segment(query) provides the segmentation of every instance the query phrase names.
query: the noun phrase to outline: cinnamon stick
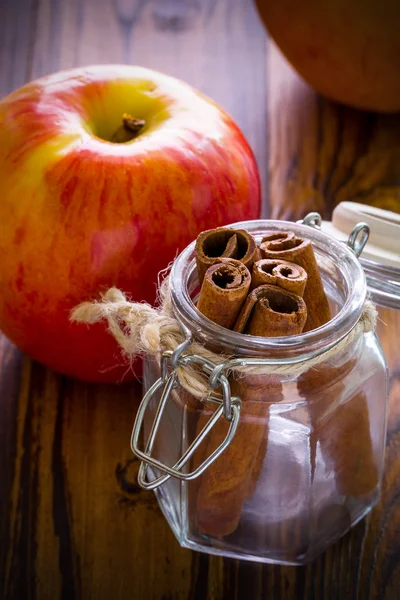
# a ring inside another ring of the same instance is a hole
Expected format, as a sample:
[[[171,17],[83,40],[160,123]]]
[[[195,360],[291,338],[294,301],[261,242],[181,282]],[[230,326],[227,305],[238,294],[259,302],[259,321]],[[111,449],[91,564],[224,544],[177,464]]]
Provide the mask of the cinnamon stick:
[[[198,531],[216,537],[226,536],[236,530],[239,523],[244,503],[255,489],[254,474],[258,474],[265,454],[260,455],[260,447],[266,447],[268,431],[269,405],[282,400],[282,388],[279,377],[268,375],[245,375],[231,384],[232,394],[240,397],[242,401],[242,409],[238,427],[234,439],[226,450],[203,474],[196,489],[195,515]],[[306,306],[301,298],[276,286],[264,285],[250,293],[235,325],[235,329],[255,335],[275,336],[292,335],[301,332],[306,320]],[[211,431],[207,448],[207,456],[220,444],[226,434],[226,423],[218,423]],[[201,415],[197,425],[197,431],[201,430],[211,413]]]
[[[202,283],[206,272],[209,267],[219,261],[220,258],[230,258],[238,260],[244,264],[250,271],[254,262],[259,258],[259,252],[255,240],[251,234],[244,230],[237,230],[221,227],[200,233],[196,241],[195,249],[198,277],[200,284]]]
[[[300,378],[298,384],[299,394],[308,401],[313,429],[311,442],[315,445],[318,441],[325,458],[330,462],[335,472],[338,490],[342,494],[351,496],[367,493],[374,489],[378,481],[378,474],[374,462],[369,420],[368,408],[364,394],[359,394],[335,410],[331,408],[343,395],[345,390],[342,381],[345,371],[351,366],[347,363],[338,372],[328,367],[313,368]],[[299,265],[307,271],[308,277],[304,293],[304,299],[307,305],[308,316],[304,331],[316,328],[331,319],[329,306],[310,241],[295,237],[293,232],[267,232],[260,245],[260,252],[264,257],[286,259]],[[331,412],[331,419],[325,417]]]
[[[263,259],[254,263],[252,272],[251,283],[252,289],[264,284],[276,285],[302,297],[307,281],[307,272],[300,266],[290,262],[278,259]]]
[[[378,483],[379,477],[377,467],[375,463],[370,428],[370,421],[367,400],[363,392],[358,392],[350,398],[346,398],[346,387],[342,380],[349,375],[356,361],[352,360],[339,367],[334,367],[323,365],[311,369],[301,376],[298,381],[299,394],[307,400],[311,417],[312,429],[311,439],[314,447],[318,441],[325,461],[334,472],[337,488],[339,493],[346,496],[358,496],[366,494],[372,491]]]
[[[255,489],[254,473],[259,471],[266,454],[268,433],[269,405],[282,399],[281,390],[270,389],[266,376],[255,375],[251,376],[246,375],[243,379],[231,381],[231,396],[240,396],[242,403],[242,408],[238,427],[233,441],[220,457],[197,479],[190,483],[189,494],[189,518],[197,531],[218,538],[226,536],[235,531],[239,523],[244,502],[251,496]],[[222,442],[226,435],[229,423],[222,418],[213,429],[200,452],[193,463],[194,468],[215,450]],[[203,408],[197,421],[196,436],[213,415],[214,409],[209,405]]]
[[[308,277],[304,292],[304,299],[307,306],[307,321],[304,328],[304,332],[317,328],[328,322],[332,317],[327,297],[325,293],[312,245],[310,240],[296,237],[293,232],[269,232],[264,236],[260,245],[260,251],[263,258],[274,259],[282,259],[296,264],[303,268],[307,273]]]
[[[240,312],[234,327],[234,331],[260,336],[273,337],[292,335],[302,332],[307,318],[307,309],[305,303],[301,297],[273,285],[261,285],[249,294]]]
[[[351,367],[347,363],[338,370],[322,366],[317,369],[312,369],[300,378],[298,384],[299,394],[308,401],[313,429],[311,444],[319,443],[324,456],[330,463],[335,472],[338,490],[342,494],[351,496],[361,495],[374,489],[378,481],[378,473],[374,462],[367,403],[364,394],[360,393],[336,409],[332,409],[335,402],[339,402],[345,391],[342,381],[345,373]],[[331,319],[329,306],[310,241],[295,237],[293,232],[267,232],[260,245],[260,252],[264,257],[286,259],[299,265],[307,271],[308,277],[304,293],[304,299],[307,305],[308,316],[304,331],[316,328]],[[326,417],[331,414],[331,418]]]
[[[209,267],[204,277],[197,305],[197,308],[207,317],[214,322],[229,329],[232,327],[245,300],[249,290],[251,282],[251,276],[249,271],[246,266],[239,261],[232,259],[219,259],[221,261]]]

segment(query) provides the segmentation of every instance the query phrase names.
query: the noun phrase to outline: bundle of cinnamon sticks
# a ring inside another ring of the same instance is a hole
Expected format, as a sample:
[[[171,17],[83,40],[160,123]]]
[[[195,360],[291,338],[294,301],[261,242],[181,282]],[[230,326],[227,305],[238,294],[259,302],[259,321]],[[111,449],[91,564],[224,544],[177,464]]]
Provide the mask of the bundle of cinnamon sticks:
[[[311,241],[297,236],[291,231],[266,231],[259,246],[254,238],[245,230],[219,228],[201,233],[197,238],[195,251],[199,282],[201,286],[197,307],[209,319],[221,326],[243,334],[270,337],[294,335],[320,327],[331,319],[331,313]],[[254,492],[268,448],[268,428],[270,405],[284,400],[283,386],[278,375],[245,374],[231,382],[232,394],[242,399],[242,410],[238,428],[233,441],[225,451],[203,474],[197,483],[192,481],[191,516],[200,532],[218,538],[229,535],[237,529],[242,515],[243,506]],[[332,466],[338,491],[345,496],[357,496],[371,492],[378,484],[378,474],[373,455],[367,401],[361,392],[341,405],[339,396],[343,393],[336,370],[324,364],[305,373],[297,383],[299,395],[309,402],[309,410],[314,446],[319,443],[325,460]],[[208,456],[216,449],[226,435],[225,424],[219,423],[211,430],[205,451]],[[335,397],[318,397],[322,382],[326,383],[331,377],[334,382]],[[197,421],[197,433],[201,430],[210,417],[212,410],[204,407]],[[328,419],[329,406],[340,405],[332,417]],[[351,370],[353,366],[350,360],[341,371]]]

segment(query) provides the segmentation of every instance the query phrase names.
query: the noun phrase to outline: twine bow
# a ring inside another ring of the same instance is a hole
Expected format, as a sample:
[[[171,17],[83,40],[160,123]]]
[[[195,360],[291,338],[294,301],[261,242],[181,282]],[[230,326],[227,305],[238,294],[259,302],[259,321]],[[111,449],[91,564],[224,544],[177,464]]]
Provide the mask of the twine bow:
[[[155,308],[146,303],[130,302],[118,288],[111,288],[101,297],[100,301],[85,302],[77,306],[72,312],[70,318],[72,322],[91,324],[106,320],[108,324],[108,330],[118,343],[125,355],[131,360],[142,354],[156,356],[167,350],[172,351],[184,341],[185,337],[173,312],[169,289],[169,281],[168,276],[163,282],[159,290],[160,307]],[[315,357],[296,364],[291,364],[238,367],[232,370],[239,373],[244,371],[255,374],[276,374],[297,376],[338,354],[353,340],[361,334],[376,330],[377,311],[373,302],[366,298],[360,319],[350,333],[333,347]],[[176,370],[181,385],[190,393],[200,399],[207,397],[210,391],[206,376],[193,366],[180,367]],[[202,345],[195,342],[190,346],[190,352],[211,360],[217,365],[233,357],[212,352]]]

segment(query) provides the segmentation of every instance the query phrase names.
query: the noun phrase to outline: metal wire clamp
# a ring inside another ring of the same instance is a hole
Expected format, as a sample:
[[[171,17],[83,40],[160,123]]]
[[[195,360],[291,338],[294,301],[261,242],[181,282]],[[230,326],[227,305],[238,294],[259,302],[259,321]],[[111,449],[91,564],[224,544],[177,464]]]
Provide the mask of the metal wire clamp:
[[[161,377],[152,385],[144,396],[138,410],[131,436],[131,448],[134,453],[141,461],[138,476],[138,484],[145,489],[154,489],[165,483],[171,476],[186,481],[197,478],[222,454],[232,441],[236,432],[240,416],[241,402],[239,398],[231,396],[229,380],[222,372],[217,380],[214,376],[212,389],[221,386],[222,390],[222,400],[214,395],[204,399],[218,404],[218,407],[208,422],[176,463],[172,466],[166,465],[153,457],[152,452],[162,416],[173,389],[179,386],[177,368],[181,366],[187,366],[191,363],[199,365],[205,373],[211,376],[216,366],[212,361],[197,355],[183,354],[191,344],[191,338],[188,334],[186,340],[172,352],[165,352],[162,357],[161,366]],[[196,450],[212,429],[222,417],[229,421],[229,428],[224,440],[197,468],[190,472],[183,472],[183,469]],[[144,450],[139,448],[139,440],[146,411],[153,397],[163,386],[161,396]],[[149,465],[161,471],[161,475],[149,481],[147,476]]]
[[[368,224],[364,222],[359,222],[353,229],[350,234],[346,245],[350,248],[357,257],[360,256],[369,238],[370,233],[370,229]],[[316,212],[310,212],[302,219],[296,222],[299,224],[303,224],[315,229],[321,230],[322,218],[320,214]]]

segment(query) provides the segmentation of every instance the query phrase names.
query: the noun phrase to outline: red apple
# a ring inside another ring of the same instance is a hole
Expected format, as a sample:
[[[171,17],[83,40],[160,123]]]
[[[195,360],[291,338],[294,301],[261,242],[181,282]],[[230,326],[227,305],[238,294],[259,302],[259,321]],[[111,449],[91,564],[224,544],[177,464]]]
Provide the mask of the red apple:
[[[236,221],[258,218],[260,209],[260,183],[254,157],[243,135],[229,116],[210,100],[178,80],[143,68],[110,65],[71,70],[35,80],[0,101],[0,258],[0,329],[18,346],[34,358],[59,372],[91,381],[119,381],[127,372],[127,363],[103,324],[89,327],[68,322],[71,309],[82,301],[96,298],[110,286],[117,286],[136,300],[154,301],[157,275],[200,231]],[[144,122],[131,124],[128,119],[121,127],[124,112]]]

